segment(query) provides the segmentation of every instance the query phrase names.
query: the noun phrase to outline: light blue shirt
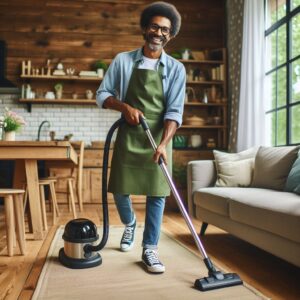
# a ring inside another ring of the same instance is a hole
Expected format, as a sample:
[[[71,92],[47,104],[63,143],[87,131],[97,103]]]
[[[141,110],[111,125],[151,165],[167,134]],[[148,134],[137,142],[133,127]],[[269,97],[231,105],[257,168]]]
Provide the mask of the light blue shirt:
[[[162,51],[160,58],[157,65],[157,70],[160,64],[163,66],[162,71],[162,78],[164,97],[166,101],[166,111],[163,119],[173,120],[177,122],[179,127],[182,123],[182,117],[184,105],[186,78],[186,72],[183,64]],[[103,103],[108,97],[112,96],[123,101],[125,100],[129,82],[134,66],[138,63],[143,62],[143,57],[142,48],[128,52],[119,53],[112,62],[109,67],[101,84],[96,93],[96,100],[99,107],[103,108]]]

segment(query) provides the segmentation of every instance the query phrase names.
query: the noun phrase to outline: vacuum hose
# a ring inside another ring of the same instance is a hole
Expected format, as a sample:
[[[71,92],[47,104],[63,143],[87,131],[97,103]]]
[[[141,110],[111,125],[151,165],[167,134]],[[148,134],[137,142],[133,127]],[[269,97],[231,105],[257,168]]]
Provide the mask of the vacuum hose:
[[[90,244],[85,245],[84,250],[86,254],[88,254],[95,251],[99,251],[103,249],[107,242],[109,233],[109,216],[108,212],[107,191],[107,179],[108,167],[109,153],[111,142],[111,140],[115,130],[122,124],[125,122],[125,118],[121,118],[115,122],[110,129],[108,133],[105,141],[103,157],[102,181],[102,197],[103,219],[103,230],[102,239],[98,245],[94,246]]]

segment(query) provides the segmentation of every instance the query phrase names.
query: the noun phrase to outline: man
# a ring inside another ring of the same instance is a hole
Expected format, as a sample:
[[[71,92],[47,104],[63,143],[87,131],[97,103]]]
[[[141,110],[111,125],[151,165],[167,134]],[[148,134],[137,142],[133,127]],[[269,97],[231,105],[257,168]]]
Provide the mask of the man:
[[[126,121],[119,129],[115,144],[108,190],[113,193],[115,201],[122,223],[126,226],[120,244],[121,250],[125,252],[131,250],[134,242],[134,233],[136,225],[136,218],[131,204],[130,195],[147,195],[146,203],[145,226],[142,245],[143,249],[142,260],[146,265],[149,272],[158,273],[163,273],[166,269],[159,259],[157,249],[166,196],[170,194],[170,190],[160,168],[157,163],[160,155],[171,170],[172,152],[172,138],[176,131],[177,127],[181,125],[185,92],[185,70],[183,65],[165,53],[163,48],[179,31],[181,23],[180,15],[174,6],[165,2],[155,2],[146,7],[141,14],[140,24],[145,42],[142,48],[134,51],[121,53],[116,56],[109,68],[97,92],[97,102],[100,107],[116,110],[122,113]],[[138,125],[140,116],[145,117],[158,147],[155,154],[142,127]]]

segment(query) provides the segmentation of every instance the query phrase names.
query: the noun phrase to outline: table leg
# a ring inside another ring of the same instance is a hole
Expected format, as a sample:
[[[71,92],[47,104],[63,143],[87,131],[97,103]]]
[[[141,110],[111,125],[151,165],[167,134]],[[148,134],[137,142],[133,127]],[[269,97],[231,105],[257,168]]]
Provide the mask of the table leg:
[[[25,161],[25,168],[27,183],[29,199],[30,210],[34,239],[37,240],[43,239],[43,231],[41,211],[40,197],[39,192],[38,174],[37,161],[35,160],[29,159]]]
[[[6,229],[7,235],[6,233],[7,243],[8,255],[11,256],[13,256],[13,251],[15,235],[15,229],[14,214],[14,210],[13,199],[12,195],[7,195],[4,200],[5,205],[6,225]]]
[[[16,195],[14,196],[14,200],[15,218],[17,239],[18,239],[20,251],[22,255],[25,255],[25,225],[24,220],[23,201],[23,196],[21,193],[20,195]]]
[[[17,189],[23,189],[25,188],[26,178],[25,168],[25,164],[24,160],[20,160],[20,159],[15,161],[14,176],[13,183],[13,187]],[[31,219],[30,208],[28,204],[28,212],[29,210],[28,217],[28,222],[29,232],[31,233],[33,232]]]

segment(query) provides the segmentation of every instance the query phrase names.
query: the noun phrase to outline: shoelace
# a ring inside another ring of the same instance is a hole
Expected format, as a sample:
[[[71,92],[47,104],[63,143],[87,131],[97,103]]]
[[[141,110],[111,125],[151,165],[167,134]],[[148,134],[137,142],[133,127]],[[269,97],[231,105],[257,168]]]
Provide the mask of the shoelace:
[[[123,235],[122,242],[131,242],[134,229],[134,227],[128,227],[130,226],[126,227],[125,226],[125,230]]]
[[[151,265],[157,264],[161,264],[159,260],[158,255],[156,251],[150,249],[146,249],[144,254],[146,255],[148,260]]]

